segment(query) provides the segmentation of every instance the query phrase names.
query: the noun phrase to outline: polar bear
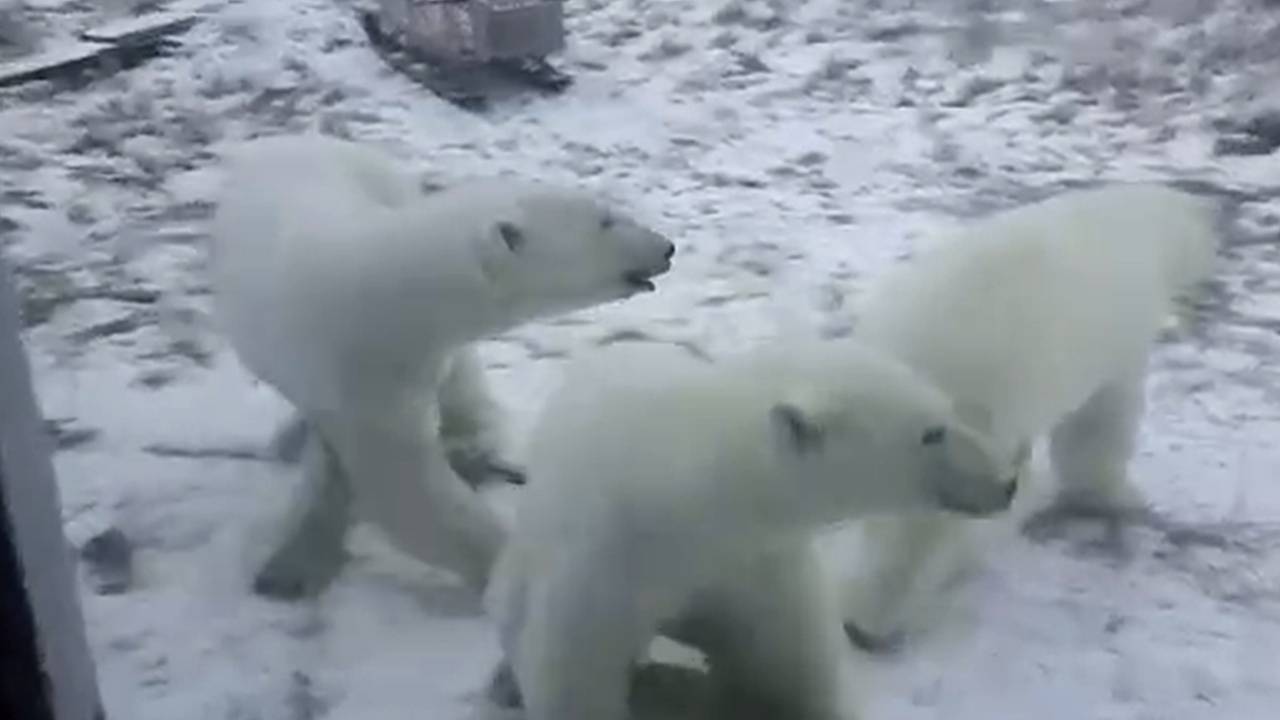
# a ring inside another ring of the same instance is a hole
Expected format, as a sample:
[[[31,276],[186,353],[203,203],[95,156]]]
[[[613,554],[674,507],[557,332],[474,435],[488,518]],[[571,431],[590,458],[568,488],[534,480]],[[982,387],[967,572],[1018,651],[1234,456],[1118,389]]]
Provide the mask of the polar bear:
[[[469,181],[427,195],[390,159],[371,147],[319,134],[253,139],[230,153],[225,184],[214,221],[211,261],[216,316],[243,366],[283,394],[315,433],[290,431],[305,440],[304,480],[282,540],[258,574],[254,585],[263,594],[291,596],[318,591],[340,568],[351,503],[412,557],[456,572],[477,592],[483,587],[506,532],[493,511],[457,474],[449,459],[450,442],[473,445],[473,455],[497,461],[498,413],[471,343],[527,321],[621,299],[654,289],[653,278],[669,270],[675,246],[665,237],[583,191],[503,178]]]
[[[510,541],[499,559],[486,599],[529,720],[620,720],[625,717],[630,669],[660,629],[706,652],[717,697],[736,708],[777,709],[777,718],[834,718],[842,715],[838,669],[845,649],[837,611],[810,548],[815,531],[865,514],[941,508],[982,516],[1008,508],[1017,483],[981,435],[958,420],[947,398],[899,362],[850,341],[789,345],[785,352],[764,350],[719,364],[705,362],[672,345],[621,344],[567,369],[567,381],[544,406],[532,437],[528,467],[536,481],[523,491]]]
[[[1056,508],[1067,513],[1117,513],[1142,507],[1141,496],[1125,475],[1143,409],[1147,355],[1177,301],[1212,272],[1217,241],[1215,202],[1156,184],[1122,184],[1069,192],[973,223],[953,238],[886,273],[864,296],[855,331],[860,339],[900,358],[952,397],[968,420],[990,432],[1001,451],[1027,456],[1031,442],[1048,433],[1051,461],[1060,482]],[[941,513],[872,519],[862,525],[871,555],[847,587],[846,628],[855,643],[868,650],[890,649],[957,573],[959,563],[941,558],[965,559],[974,526]]]

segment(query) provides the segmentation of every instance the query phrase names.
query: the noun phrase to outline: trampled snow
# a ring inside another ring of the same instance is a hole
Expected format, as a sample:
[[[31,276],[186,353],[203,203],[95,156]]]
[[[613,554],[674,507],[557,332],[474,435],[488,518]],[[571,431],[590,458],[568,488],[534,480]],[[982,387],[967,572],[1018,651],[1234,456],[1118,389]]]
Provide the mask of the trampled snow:
[[[247,590],[263,531],[282,511],[295,476],[255,457],[287,407],[239,366],[209,320],[204,238],[223,147],[247,136],[317,129],[386,145],[434,182],[501,171],[603,188],[672,235],[681,251],[657,293],[518,329],[482,347],[519,431],[568,356],[602,343],[650,339],[685,343],[713,355],[735,351],[787,327],[847,333],[863,281],[957,220],[1040,197],[1073,183],[1138,179],[1200,179],[1246,194],[1218,280],[1193,331],[1171,334],[1154,357],[1148,412],[1133,473],[1167,522],[1163,529],[1138,528],[1127,559],[1107,553],[1086,524],[1060,538],[1037,543],[1011,530],[945,623],[899,657],[858,663],[869,718],[1176,720],[1272,718],[1280,693],[1280,485],[1280,155],[1214,155],[1215,140],[1224,129],[1280,102],[1280,7],[1257,0],[1101,3],[716,0],[570,0],[569,48],[560,62],[578,81],[565,95],[512,100],[481,116],[453,108],[389,69],[368,47],[349,4],[335,0],[207,1],[176,54],[71,91],[36,84],[0,93],[0,240],[19,274],[39,395],[47,417],[64,421],[57,466],[71,542],[115,525],[137,544],[135,585],[125,594],[99,595],[84,584],[86,615],[109,716],[134,720],[440,719],[471,717],[498,650],[477,602],[446,577],[396,555],[370,530],[358,532],[350,565],[333,588],[314,603],[269,603]],[[83,3],[40,1],[26,11],[48,50],[98,21]],[[853,539],[832,544],[833,569],[853,563]]]

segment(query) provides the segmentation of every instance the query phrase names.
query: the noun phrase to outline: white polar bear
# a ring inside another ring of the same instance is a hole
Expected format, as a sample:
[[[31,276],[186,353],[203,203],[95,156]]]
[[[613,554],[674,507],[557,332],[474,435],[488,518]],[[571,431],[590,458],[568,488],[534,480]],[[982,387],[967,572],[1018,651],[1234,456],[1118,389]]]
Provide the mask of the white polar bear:
[[[1048,432],[1051,459],[1059,480],[1058,508],[1065,511],[1114,513],[1139,507],[1142,499],[1125,474],[1142,413],[1147,356],[1178,298],[1211,273],[1217,240],[1214,202],[1158,185],[1134,184],[1070,192],[974,223],[945,243],[890,271],[864,297],[855,332],[860,339],[895,355],[953,397],[969,422],[985,426],[1003,452],[1016,452]],[[974,526],[939,513],[918,516],[873,519],[864,524],[870,562],[849,586],[846,613],[849,636],[864,649],[884,649],[892,645],[958,571],[954,562],[937,562],[968,543],[959,533]]]
[[[258,575],[254,585],[266,594],[292,595],[319,590],[340,567],[350,499],[401,548],[422,561],[456,571],[476,590],[482,589],[506,533],[493,510],[457,476],[447,457],[449,441],[473,445],[475,455],[495,457],[499,411],[485,387],[480,364],[468,344],[530,320],[625,298],[654,288],[651,278],[668,270],[675,247],[666,238],[580,191],[507,179],[474,180],[426,196],[390,159],[370,147],[318,134],[251,140],[232,154],[215,222],[211,263],[217,315],[239,358],[250,371],[280,391],[320,437],[308,447],[303,486],[284,538]]]
[[[816,530],[868,513],[947,508],[976,516],[1008,507],[1017,484],[978,434],[959,422],[948,399],[896,360],[845,342],[790,345],[785,354],[765,352],[713,366],[669,345],[622,344],[566,371],[567,383],[546,403],[533,435],[528,467],[536,481],[523,492],[511,538],[499,560],[486,598],[529,720],[619,720],[626,715],[629,672],[660,628],[706,652],[717,697],[735,707],[798,720],[842,716],[838,670],[845,648],[838,610],[824,589],[811,542]]]

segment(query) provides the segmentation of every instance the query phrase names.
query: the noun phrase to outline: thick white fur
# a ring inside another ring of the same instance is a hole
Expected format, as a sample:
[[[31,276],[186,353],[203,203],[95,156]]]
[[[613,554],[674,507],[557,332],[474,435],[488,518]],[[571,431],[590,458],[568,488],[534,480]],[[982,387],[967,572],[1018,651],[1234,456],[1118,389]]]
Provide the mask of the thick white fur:
[[[899,357],[951,395],[970,421],[988,428],[1004,452],[1013,453],[1045,433],[1050,434],[1052,463],[1060,481],[1059,502],[1074,509],[1118,510],[1142,503],[1126,472],[1143,408],[1143,387],[1148,353],[1179,297],[1211,273],[1216,244],[1214,207],[1210,201],[1159,185],[1121,185],[1064,194],[977,222],[890,272],[863,299],[856,336]],[[882,518],[865,523],[869,562],[849,589],[846,619],[866,636],[887,640],[923,618],[914,617],[958,568],[925,569],[930,560],[963,544],[964,521],[944,513],[906,518]]]
[[[622,344],[569,368],[564,385],[545,406],[532,438],[530,469],[535,480],[523,494],[513,535],[501,556],[487,597],[530,720],[620,720],[627,713],[628,671],[661,627],[708,653],[714,683],[729,708],[796,720],[843,717],[838,677],[844,642],[834,598],[825,590],[811,543],[816,529],[869,513],[950,507],[980,516],[1007,508],[1016,482],[981,437],[959,422],[948,399],[894,359],[847,342],[798,344],[712,366],[671,345]]]
[[[456,571],[475,588],[482,588],[505,533],[492,509],[451,468],[440,434],[461,435],[491,452],[499,413],[485,386],[480,365],[468,344],[529,320],[627,297],[645,288],[645,279],[665,271],[674,248],[668,240],[580,191],[507,179],[476,180],[425,196],[394,162],[371,147],[319,134],[253,140],[234,151],[215,223],[212,268],[217,313],[236,353],[250,371],[282,392],[320,437],[308,452],[307,475],[281,546],[268,562],[261,583],[287,586],[323,583],[332,574],[347,524],[344,490],[333,485],[350,480],[357,509],[383,529],[397,546],[423,561]]]

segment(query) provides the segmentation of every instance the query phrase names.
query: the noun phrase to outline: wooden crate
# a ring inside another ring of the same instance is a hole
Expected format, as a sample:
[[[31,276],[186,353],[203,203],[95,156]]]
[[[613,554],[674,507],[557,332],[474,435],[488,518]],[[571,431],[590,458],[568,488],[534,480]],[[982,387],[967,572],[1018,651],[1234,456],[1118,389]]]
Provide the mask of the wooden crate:
[[[383,30],[397,36],[401,43],[427,57],[447,61],[486,61],[498,59],[539,58],[561,49],[564,45],[563,0],[379,0],[379,21]]]
[[[563,0],[473,0],[471,13],[476,45],[489,58],[504,58],[542,57],[562,49],[565,41]]]

